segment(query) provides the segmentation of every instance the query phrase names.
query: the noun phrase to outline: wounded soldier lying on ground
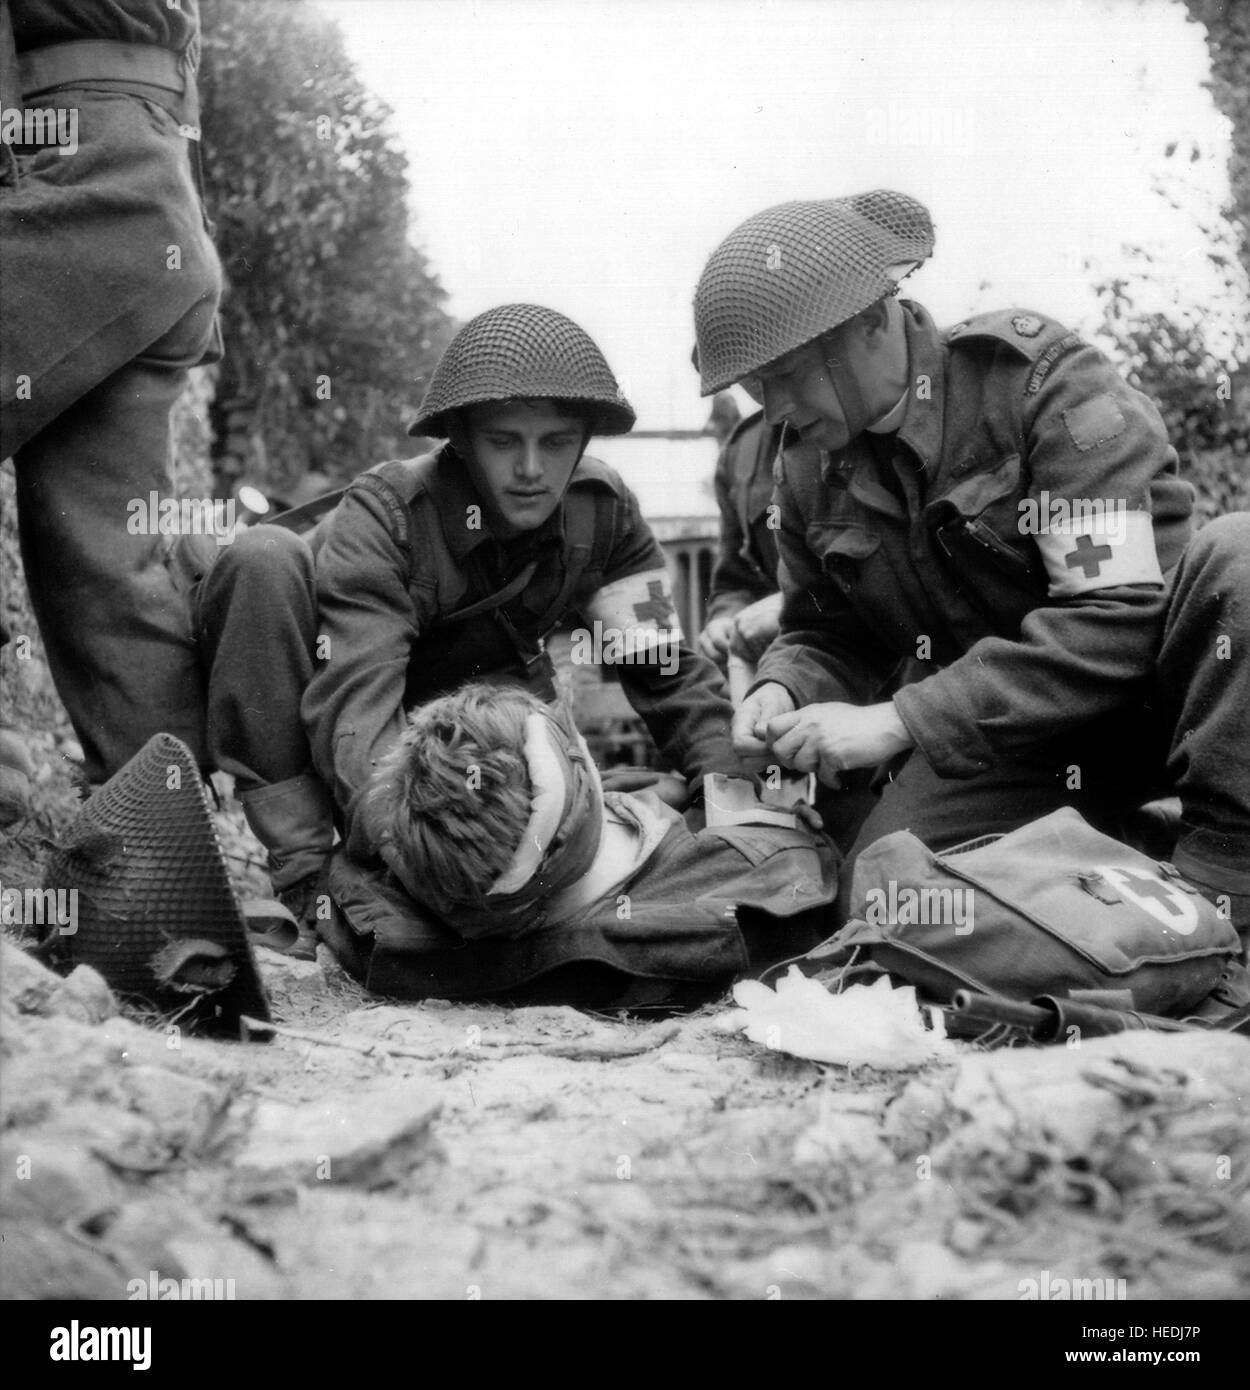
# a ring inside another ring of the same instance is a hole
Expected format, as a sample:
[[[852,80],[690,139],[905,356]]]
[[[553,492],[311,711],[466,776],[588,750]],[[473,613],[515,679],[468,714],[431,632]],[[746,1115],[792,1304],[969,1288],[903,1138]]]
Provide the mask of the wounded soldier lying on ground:
[[[810,829],[748,824],[703,828],[700,812],[679,813],[652,792],[606,792],[584,741],[563,708],[549,707],[525,690],[475,683],[421,707],[404,736],[378,766],[367,801],[370,836],[385,863],[365,866],[338,849],[329,872],[333,914],[318,930],[348,970],[372,991],[402,998],[495,998],[594,1006],[695,1005],[723,991],[733,980],[808,950],[828,935],[837,885],[837,853],[826,837]]]

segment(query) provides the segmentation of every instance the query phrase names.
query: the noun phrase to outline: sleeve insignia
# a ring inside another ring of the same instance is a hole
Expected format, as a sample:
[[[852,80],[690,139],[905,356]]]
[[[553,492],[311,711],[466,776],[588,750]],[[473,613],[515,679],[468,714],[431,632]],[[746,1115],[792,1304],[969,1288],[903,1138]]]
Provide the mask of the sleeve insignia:
[[[1059,358],[1075,348],[1082,345],[1082,340],[1077,333],[1069,333],[1046,349],[1038,360],[1029,377],[1025,394],[1030,395],[1037,394],[1054,364]]]
[[[1126,428],[1126,421],[1118,403],[1109,392],[1101,392],[1063,412],[1064,424],[1076,448],[1082,452],[1087,452],[1119,435]]]
[[[666,570],[646,571],[620,579],[597,591],[586,606],[586,615],[609,629],[619,630],[645,645],[658,642],[660,634],[677,641],[682,641],[681,627],[672,595],[672,587]]]

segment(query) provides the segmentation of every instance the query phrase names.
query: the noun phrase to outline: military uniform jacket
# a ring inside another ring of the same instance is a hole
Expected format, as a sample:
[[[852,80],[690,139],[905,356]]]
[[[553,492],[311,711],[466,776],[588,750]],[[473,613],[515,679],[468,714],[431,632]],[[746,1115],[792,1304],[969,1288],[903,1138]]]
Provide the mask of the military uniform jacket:
[[[921,750],[942,776],[969,777],[1011,754],[1141,698],[1149,686],[1166,604],[1165,576],[1175,566],[1191,532],[1192,488],[1177,477],[1177,460],[1155,406],[1125,383],[1104,355],[1049,319],[1019,310],[981,315],[942,333],[921,306],[904,301],[910,383],[906,414],[895,437],[862,435],[835,455],[806,447],[785,451],[775,473],[784,604],[780,634],[759,665],[758,680],[785,685],[797,703],[879,700],[901,658],[925,658],[930,672],[893,695],[895,707]]]
[[[782,429],[765,424],[762,410],[743,419],[731,433],[719,457],[713,479],[720,518],[720,544],[706,612],[706,622],[723,615],[732,616],[745,607],[778,591],[776,526],[768,526],[773,489],[773,466],[780,444]]]
[[[322,659],[301,705],[315,764],[344,817],[349,848],[364,857],[373,852],[366,829],[354,826],[355,808],[380,755],[403,731],[407,710],[470,679],[501,677],[527,683],[519,653],[491,614],[461,628],[439,626],[447,617],[497,593],[533,563],[532,579],[500,610],[515,634],[538,654],[540,640],[558,621],[594,608],[609,587],[640,575],[666,623],[672,616],[662,553],[632,494],[612,468],[586,457],[579,462],[560,507],[544,525],[503,545],[481,522],[482,507],[457,456],[447,445],[433,457],[382,464],[351,485],[315,541]],[[671,764],[693,779],[711,771],[738,772],[729,734],[732,712],[716,668],[683,642],[673,675],[659,663],[618,664],[623,689]],[[588,548],[565,530],[565,516],[589,493],[594,506],[594,536]]]

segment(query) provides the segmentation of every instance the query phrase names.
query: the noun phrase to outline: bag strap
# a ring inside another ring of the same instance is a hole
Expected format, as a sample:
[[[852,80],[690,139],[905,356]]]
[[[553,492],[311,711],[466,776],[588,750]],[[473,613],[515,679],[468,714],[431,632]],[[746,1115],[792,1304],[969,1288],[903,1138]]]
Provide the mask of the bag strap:
[[[445,590],[458,573],[445,544],[432,509],[412,510],[411,503],[434,470],[435,458],[433,454],[408,465],[398,480],[393,469],[387,474],[372,470],[357,476],[347,488],[337,489],[281,514],[269,523],[302,533],[332,510],[352,487],[368,492],[383,505],[392,538],[407,556],[410,580],[416,578],[420,555],[433,560],[436,588]],[[544,634],[552,630],[566,612],[574,590],[588,568],[604,568],[615,538],[613,497],[605,488],[571,488],[565,498],[565,534],[569,542],[567,570],[559,591],[537,624]],[[527,588],[537,569],[537,561],[531,561],[498,591],[440,618],[438,626],[454,625],[502,608]],[[424,529],[423,545],[414,545],[413,524],[414,514]]]
[[[568,562],[565,578],[556,597],[543,613],[538,625],[545,635],[554,628],[567,611],[576,587],[588,569],[604,569],[615,539],[615,509],[612,496],[605,488],[571,488],[565,498],[565,532],[568,542]]]

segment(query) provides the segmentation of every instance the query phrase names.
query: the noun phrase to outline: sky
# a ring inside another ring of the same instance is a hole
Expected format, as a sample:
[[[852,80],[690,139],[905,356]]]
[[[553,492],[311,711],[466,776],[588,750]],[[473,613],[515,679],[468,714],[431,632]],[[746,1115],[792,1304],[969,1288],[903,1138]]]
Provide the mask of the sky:
[[[1204,38],[1177,0],[315,0],[316,8],[339,23],[363,81],[395,110],[395,130],[410,160],[413,240],[427,252],[459,319],[511,300],[545,303],[579,321],[603,348],[646,428],[699,428],[708,416],[691,364],[693,287],[710,252],[743,219],[773,203],[895,187],[927,203],[938,231],[935,258],[907,281],[905,291],[947,324],[978,310],[1014,306],[1040,310],[1088,331],[1093,321],[1092,278],[1128,265],[1124,246],[1146,247],[1155,257],[1155,294],[1201,308],[1213,322],[1233,309],[1213,294],[1196,214],[1211,223],[1227,194],[1228,127],[1201,85],[1207,74]],[[1183,211],[1173,211],[1154,188],[1158,175],[1175,169]],[[1175,140],[1181,153],[1165,161],[1164,147]]]

